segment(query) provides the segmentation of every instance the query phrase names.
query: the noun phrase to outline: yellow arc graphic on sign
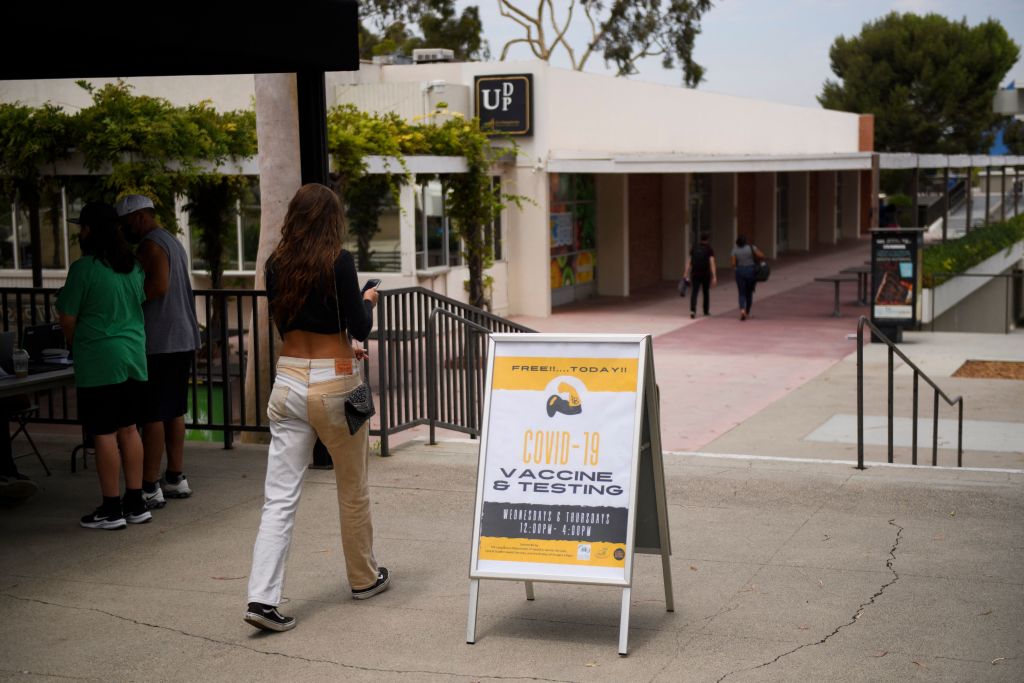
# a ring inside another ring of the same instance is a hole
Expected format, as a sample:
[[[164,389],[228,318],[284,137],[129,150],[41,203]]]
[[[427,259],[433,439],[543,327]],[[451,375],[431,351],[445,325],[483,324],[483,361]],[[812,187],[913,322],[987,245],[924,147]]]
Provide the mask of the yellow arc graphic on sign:
[[[494,358],[493,390],[528,390],[543,391],[554,378],[567,376],[581,380],[589,391],[616,392],[633,392],[637,391],[638,360],[634,358],[571,358],[515,357],[504,356]]]
[[[620,543],[528,539],[480,536],[479,560],[522,562],[550,564],[565,564],[598,567],[624,567],[625,545]],[[585,546],[585,551],[581,553],[580,546]],[[620,551],[617,559],[615,550]]]

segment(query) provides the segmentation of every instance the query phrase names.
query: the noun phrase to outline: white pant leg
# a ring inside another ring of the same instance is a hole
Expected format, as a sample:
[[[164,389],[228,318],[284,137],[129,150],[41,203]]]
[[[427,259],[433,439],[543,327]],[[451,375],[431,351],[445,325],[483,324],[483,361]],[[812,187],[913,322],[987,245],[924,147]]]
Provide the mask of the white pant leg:
[[[248,589],[248,601],[274,606],[280,604],[286,565],[304,474],[310,460],[316,438],[315,432],[308,422],[307,385],[294,378],[278,374],[268,406],[271,434],[265,486],[265,497],[260,526],[253,552],[253,559]]]

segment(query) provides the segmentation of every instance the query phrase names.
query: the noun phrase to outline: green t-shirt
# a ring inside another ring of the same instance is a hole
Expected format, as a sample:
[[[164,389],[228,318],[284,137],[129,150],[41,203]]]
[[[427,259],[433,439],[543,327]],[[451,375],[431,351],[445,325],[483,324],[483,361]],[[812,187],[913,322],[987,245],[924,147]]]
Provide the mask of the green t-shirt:
[[[121,274],[91,256],[83,256],[71,265],[65,285],[57,297],[56,306],[61,313],[77,318],[72,345],[76,385],[85,388],[122,383],[128,379],[147,381],[147,367],[144,322],[142,304],[145,299],[143,271],[137,263],[131,273]]]

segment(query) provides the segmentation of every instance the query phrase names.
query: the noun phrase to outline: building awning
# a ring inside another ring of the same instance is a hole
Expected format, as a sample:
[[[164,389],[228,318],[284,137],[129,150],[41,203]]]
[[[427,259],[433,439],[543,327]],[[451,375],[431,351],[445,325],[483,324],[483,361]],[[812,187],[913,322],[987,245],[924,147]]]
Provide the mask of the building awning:
[[[611,173],[622,174],[645,173],[730,173],[755,172],[832,171],[862,171],[872,169],[872,153],[866,152],[805,155],[788,154],[738,155],[637,154],[608,154],[552,152],[546,167],[549,172],[576,173]]]

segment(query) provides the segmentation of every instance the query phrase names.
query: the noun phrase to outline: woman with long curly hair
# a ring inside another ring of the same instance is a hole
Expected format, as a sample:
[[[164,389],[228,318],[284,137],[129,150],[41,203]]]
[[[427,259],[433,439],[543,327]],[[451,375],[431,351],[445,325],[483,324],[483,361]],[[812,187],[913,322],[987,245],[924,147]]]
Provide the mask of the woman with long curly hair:
[[[261,524],[254,547],[245,621],[267,631],[285,631],[295,627],[296,618],[283,616],[279,611],[286,562],[305,471],[317,437],[324,443],[333,459],[347,577],[355,599],[368,598],[387,589],[390,581],[388,569],[377,565],[372,548],[373,537],[367,477],[368,445],[368,421],[351,435],[345,418],[344,401],[362,382],[357,355],[362,356],[361,346],[351,340],[365,341],[371,330],[377,289],[360,290],[354,260],[343,248],[344,211],[336,193],[324,185],[308,184],[300,188],[288,206],[279,243],[266,263],[266,286],[272,316],[283,340],[276,378],[267,407],[271,433]]]

